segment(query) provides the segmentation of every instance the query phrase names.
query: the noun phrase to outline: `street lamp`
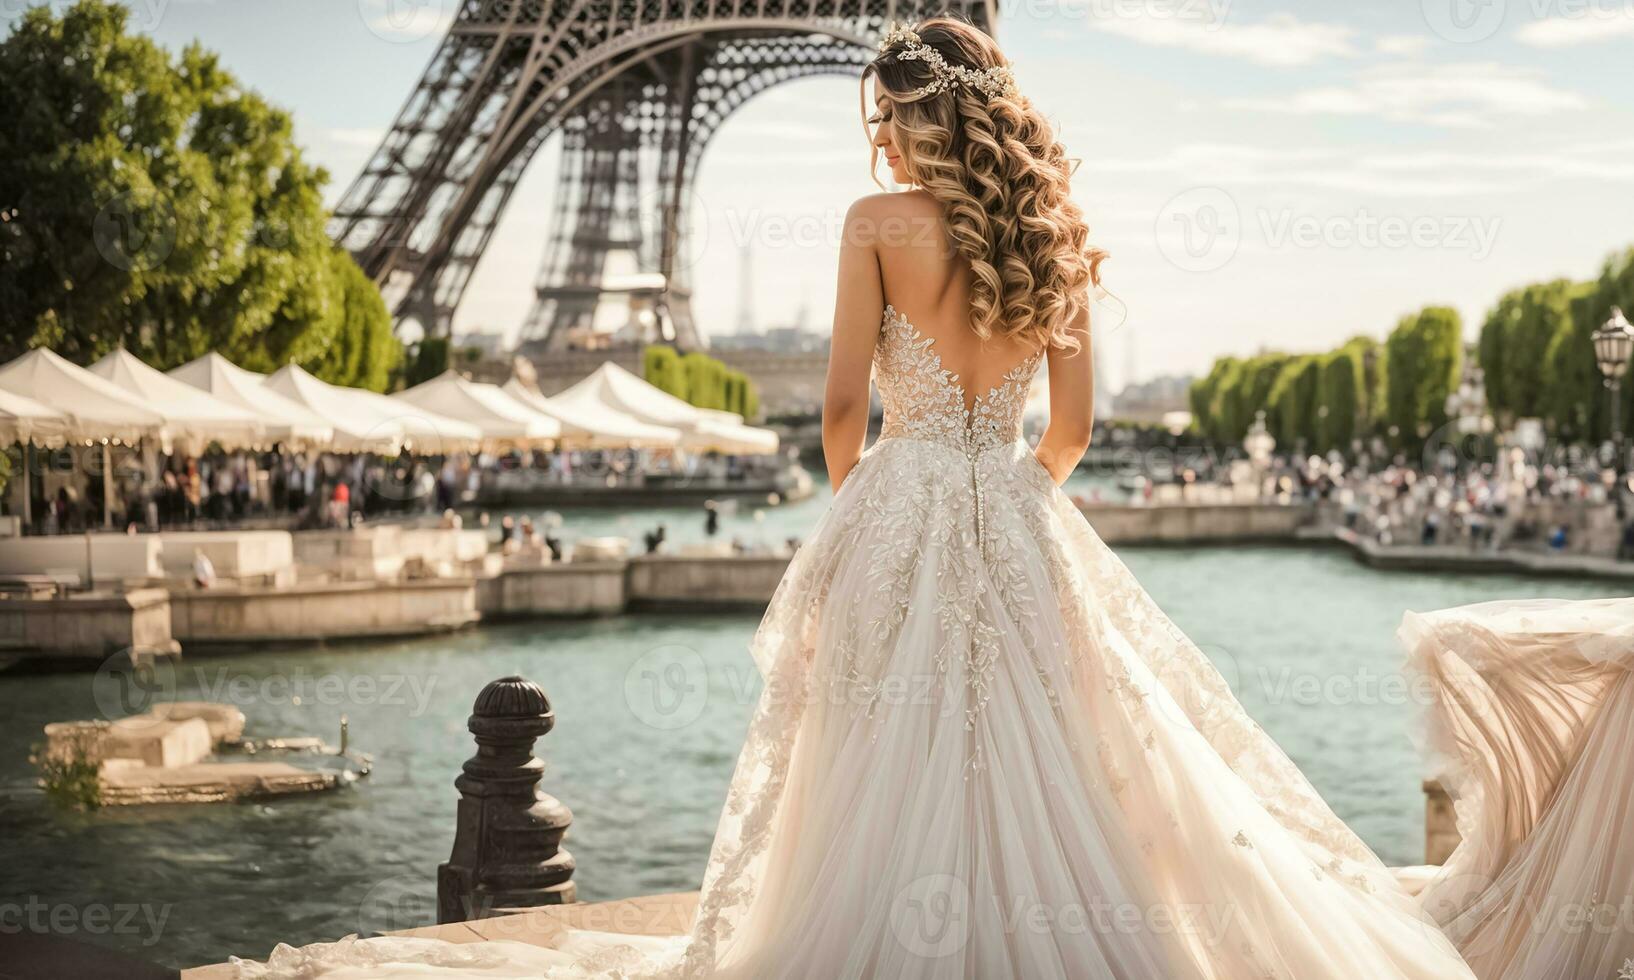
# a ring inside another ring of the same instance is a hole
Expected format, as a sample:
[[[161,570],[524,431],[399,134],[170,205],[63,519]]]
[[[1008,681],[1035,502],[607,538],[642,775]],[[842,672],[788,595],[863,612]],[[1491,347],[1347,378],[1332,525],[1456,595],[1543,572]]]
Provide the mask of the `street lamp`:
[[[1627,369],[1630,356],[1634,351],[1634,331],[1620,308],[1613,306],[1610,317],[1602,327],[1594,333],[1592,339],[1599,369],[1610,392],[1611,436],[1613,444],[1619,443],[1621,435],[1619,394],[1620,390],[1620,381]]]

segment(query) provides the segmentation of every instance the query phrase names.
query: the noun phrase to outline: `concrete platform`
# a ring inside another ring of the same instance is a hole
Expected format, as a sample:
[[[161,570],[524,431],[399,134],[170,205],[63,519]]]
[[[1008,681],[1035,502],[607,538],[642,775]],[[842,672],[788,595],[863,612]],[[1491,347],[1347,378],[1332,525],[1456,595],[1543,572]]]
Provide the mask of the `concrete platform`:
[[[645,936],[666,936],[687,934],[695,917],[699,896],[696,891],[645,896],[616,901],[549,906],[511,915],[392,932],[388,935],[438,939],[454,943],[475,943],[495,940],[519,942],[555,949],[570,930],[585,930]],[[181,980],[233,980],[237,974],[229,964],[217,964],[182,971]],[[271,954],[271,949],[241,951],[236,955],[262,959]]]
[[[213,589],[176,591],[170,597],[172,625],[177,639],[188,648],[228,645],[235,646],[426,634],[461,629],[479,620],[473,579],[454,578],[387,582],[333,582],[268,589]]]
[[[100,592],[78,593],[42,598],[0,598],[0,654],[15,654],[51,661],[86,660],[93,666],[118,651],[129,651],[133,659],[173,656],[181,651],[173,635],[169,594],[161,589],[137,589],[118,594]]]
[[[1348,547],[1357,560],[1370,567],[1389,570],[1433,571],[1481,574],[1492,573],[1634,582],[1634,562],[1619,562],[1613,558],[1578,553],[1472,550],[1455,546],[1382,545],[1346,529],[1338,529],[1318,535],[1318,539],[1335,541]]]
[[[313,771],[280,762],[218,762],[160,768],[139,766],[105,766],[102,775],[102,802],[106,805],[231,802],[292,794],[324,791],[342,785],[343,777],[339,771]]]
[[[1190,545],[1253,542],[1289,542],[1297,540],[1297,531],[1312,522],[1316,515],[1315,507],[1308,504],[1264,504],[1260,503],[1128,505],[1085,503],[1079,508],[1102,540],[1110,545]]]

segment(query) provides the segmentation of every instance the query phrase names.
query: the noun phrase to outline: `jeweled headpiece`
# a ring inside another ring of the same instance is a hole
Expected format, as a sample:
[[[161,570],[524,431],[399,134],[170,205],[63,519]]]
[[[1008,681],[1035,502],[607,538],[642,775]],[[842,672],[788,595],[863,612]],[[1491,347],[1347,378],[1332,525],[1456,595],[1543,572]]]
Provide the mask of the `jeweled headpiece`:
[[[879,49],[882,54],[894,51],[899,60],[924,62],[931,70],[933,77],[930,82],[911,93],[914,98],[932,95],[959,86],[973,89],[993,98],[1003,96],[1015,98],[1020,94],[1011,69],[1007,66],[994,66],[982,69],[974,69],[963,66],[950,65],[937,50],[924,43],[916,32],[903,24],[892,24],[880,40]]]

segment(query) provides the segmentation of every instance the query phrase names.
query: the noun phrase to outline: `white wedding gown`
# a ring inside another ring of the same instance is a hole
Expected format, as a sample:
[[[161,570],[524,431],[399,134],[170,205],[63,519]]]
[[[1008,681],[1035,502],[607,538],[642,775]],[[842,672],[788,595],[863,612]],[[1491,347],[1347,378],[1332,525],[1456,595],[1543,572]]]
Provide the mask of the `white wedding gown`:
[[[505,942],[466,946],[390,937],[277,950],[268,965],[238,961],[243,977],[517,976],[634,978],[1076,980],[1450,979],[1474,976],[1436,921],[1321,799],[1280,748],[1247,716],[1209,660],[1162,613],[1039,464],[1021,437],[1020,416],[1037,355],[965,409],[965,394],[928,339],[888,306],[874,363],[885,425],[794,558],[753,639],[752,652],[766,682],[726,799],[691,935],[667,940],[575,933],[560,953]]]

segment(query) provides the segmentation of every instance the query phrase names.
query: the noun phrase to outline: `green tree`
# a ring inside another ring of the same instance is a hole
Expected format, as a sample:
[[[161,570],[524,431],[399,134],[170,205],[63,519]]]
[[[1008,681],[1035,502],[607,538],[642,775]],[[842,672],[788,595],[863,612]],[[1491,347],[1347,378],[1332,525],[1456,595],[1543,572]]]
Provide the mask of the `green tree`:
[[[214,55],[193,44],[174,59],[146,37],[127,33],[127,9],[104,0],[80,0],[57,17],[45,5],[27,10],[0,48],[0,210],[0,359],[43,345],[83,363],[121,345],[163,369],[213,350],[249,367],[265,370],[293,361],[314,367],[326,380],[383,387],[397,343],[380,328],[378,292],[326,237],[321,193],[328,174],[307,164],[292,139],[291,118],[239,84]]]
[[[1322,453],[1336,449],[1345,452],[1360,432],[1364,415],[1362,395],[1365,372],[1362,353],[1354,343],[1349,343],[1322,359],[1317,399],[1318,432],[1314,447]]]
[[[713,409],[725,409],[725,369],[721,362],[702,353],[694,351],[682,356],[681,361],[685,373],[687,388],[687,400],[694,406]]]
[[[1569,441],[1600,442],[1611,433],[1608,405],[1593,348],[1592,335],[1609,317],[1612,306],[1622,306],[1626,312],[1634,310],[1634,248],[1608,258],[1597,279],[1574,292],[1569,303],[1570,316],[1550,341],[1543,363],[1544,391],[1541,410],[1559,438]],[[1628,420],[1634,417],[1634,398],[1622,398],[1623,431],[1632,431]]]
[[[1460,371],[1462,351],[1462,329],[1458,312],[1448,307],[1431,306],[1403,318],[1386,340],[1386,378],[1383,420],[1396,446],[1416,450],[1428,434],[1446,422],[1446,397],[1456,386]]]
[[[1482,366],[1488,401],[1499,418],[1509,423],[1516,418],[1544,415],[1547,410],[1547,373],[1542,369],[1557,336],[1572,329],[1571,302],[1586,289],[1565,279],[1530,285],[1505,293],[1484,322],[1477,347]]]
[[[410,347],[403,374],[403,386],[412,387],[434,379],[448,370],[450,353],[450,342],[447,338],[428,336]]]
[[[673,347],[657,345],[645,347],[643,361],[644,379],[661,390],[684,400],[688,395],[685,373],[682,368],[680,356]]]
[[[1192,425],[1208,439],[1218,442],[1225,441],[1224,420],[1216,402],[1223,386],[1234,373],[1239,362],[1236,357],[1223,357],[1215,360],[1206,376],[1193,381],[1188,392],[1189,406],[1193,416]]]
[[[1317,392],[1321,370],[1317,356],[1303,355],[1285,359],[1266,399],[1267,424],[1280,445],[1290,451],[1302,446],[1309,451],[1317,444]]]

